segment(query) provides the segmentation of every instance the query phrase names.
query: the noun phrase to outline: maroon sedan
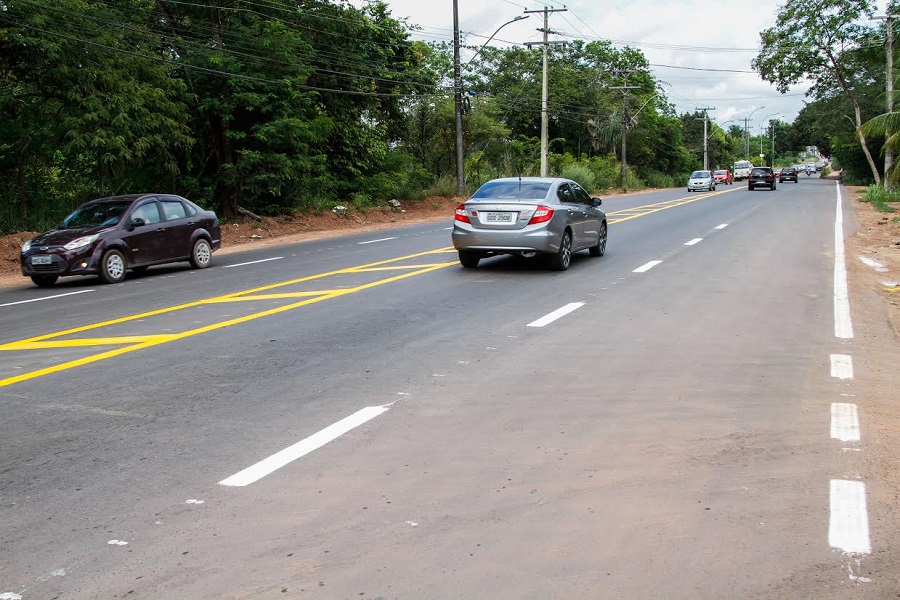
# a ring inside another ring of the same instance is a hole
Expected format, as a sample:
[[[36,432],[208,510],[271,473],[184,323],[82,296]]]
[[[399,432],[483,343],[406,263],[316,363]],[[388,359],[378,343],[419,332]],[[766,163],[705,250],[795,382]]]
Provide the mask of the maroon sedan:
[[[725,185],[733,184],[734,180],[734,177],[730,170],[725,169],[722,169],[714,171],[713,175],[716,180],[718,184],[727,184]]]
[[[36,285],[43,287],[52,286],[60,276],[81,275],[99,275],[106,283],[118,283],[124,279],[128,270],[142,271],[154,265],[188,260],[195,269],[209,266],[212,254],[221,244],[220,226],[215,213],[203,209],[185,198],[169,194],[135,194],[93,200],[76,209],[55,228],[23,244],[20,256],[22,274],[31,278]]]

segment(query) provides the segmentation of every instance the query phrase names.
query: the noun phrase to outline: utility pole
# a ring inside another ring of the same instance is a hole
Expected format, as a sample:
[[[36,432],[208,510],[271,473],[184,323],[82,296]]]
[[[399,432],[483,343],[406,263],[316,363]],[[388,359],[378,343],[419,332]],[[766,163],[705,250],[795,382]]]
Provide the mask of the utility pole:
[[[460,197],[465,197],[464,162],[464,156],[462,122],[462,90],[460,56],[460,39],[458,9],[458,0],[453,0],[454,46],[454,87],[456,146],[456,159],[457,191]]]
[[[544,24],[542,29],[537,29],[543,33],[543,40],[542,44],[543,50],[542,90],[541,133],[541,177],[546,177],[548,173],[547,155],[548,153],[548,130],[549,126],[548,103],[548,51],[551,44],[548,40],[549,29],[548,20],[549,14],[555,12],[566,12],[567,8],[557,9],[551,9],[545,6],[542,10],[528,10],[524,11],[525,14],[536,13],[543,13]],[[531,45],[527,44],[530,50]]]
[[[889,12],[885,17],[875,17],[881,19],[885,19],[886,24],[886,113],[893,113],[893,15]],[[890,190],[892,186],[887,172],[892,168],[894,160],[894,155],[893,150],[887,143],[884,147],[885,160],[884,165],[885,176],[884,179],[884,186],[886,190]],[[886,131],[886,139],[890,138],[892,131]]]
[[[743,134],[744,139],[745,153],[746,160],[749,160],[749,133],[748,129],[749,125],[749,117],[746,117],[743,119],[744,123]]]
[[[772,164],[771,165],[774,170],[774,166],[775,167],[774,163],[775,157],[775,125],[777,121],[770,121],[771,133],[771,160]]]
[[[704,131],[703,136],[703,170],[709,170],[708,149],[708,110],[715,110],[715,107],[698,108],[695,110],[702,110],[703,112]]]
[[[639,89],[639,86],[629,86],[627,83],[628,72],[624,72],[625,84],[622,86],[611,87],[612,90],[622,90],[623,94],[622,127],[621,138],[622,147],[621,154],[621,183],[623,191],[627,191],[627,150],[626,146],[627,132],[629,125],[629,119],[627,113],[627,103],[628,91],[631,89]]]

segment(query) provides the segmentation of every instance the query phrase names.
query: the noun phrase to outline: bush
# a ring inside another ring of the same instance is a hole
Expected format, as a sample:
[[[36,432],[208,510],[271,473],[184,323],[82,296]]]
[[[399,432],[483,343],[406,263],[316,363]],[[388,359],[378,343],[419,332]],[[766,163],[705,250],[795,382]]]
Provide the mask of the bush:
[[[666,174],[654,171],[644,174],[644,181],[647,187],[652,188],[671,188],[682,187],[684,183],[687,179],[687,175],[678,175]]]
[[[900,190],[895,189],[887,190],[884,187],[876,185],[870,185],[865,193],[859,200],[863,202],[870,202],[880,212],[887,213],[892,212],[896,209],[886,204],[890,202],[900,202]]]
[[[561,173],[561,177],[573,180],[581,185],[586,191],[591,192],[595,190],[595,178],[594,174],[586,164],[580,163],[575,163],[562,168]]]
[[[441,177],[422,192],[425,197],[437,196],[444,197],[453,197],[458,196],[457,189],[457,181],[455,177],[449,176]]]

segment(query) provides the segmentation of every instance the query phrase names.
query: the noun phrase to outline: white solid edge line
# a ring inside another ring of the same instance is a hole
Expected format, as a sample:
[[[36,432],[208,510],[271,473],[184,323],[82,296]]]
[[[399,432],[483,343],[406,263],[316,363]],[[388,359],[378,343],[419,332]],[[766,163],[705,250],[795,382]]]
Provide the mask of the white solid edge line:
[[[703,238],[695,238],[683,244],[686,246],[692,246],[697,244],[703,241]]]
[[[231,268],[250,265],[272,261],[277,260],[285,258],[280,256],[278,257],[274,257],[247,262],[230,265],[226,265],[222,268]]]
[[[528,324],[527,327],[543,327],[572,312],[585,305],[584,301],[575,303],[570,303]]]
[[[840,184],[836,181],[836,193],[837,197],[834,230],[835,258],[834,267],[834,329],[835,337],[842,339],[849,339],[854,337],[850,313],[849,298],[843,232],[842,202],[840,188]]]
[[[344,434],[389,410],[390,405],[384,405],[364,408],[345,418],[247,468],[229,477],[218,482],[220,485],[240,487],[249,485],[334,440]]]
[[[840,379],[853,379],[854,377],[852,359],[851,355],[835,354],[830,355],[831,369],[831,376]]]
[[[860,554],[870,554],[871,548],[866,501],[866,488],[864,482],[844,480],[830,480],[830,504],[829,545],[847,553]]]
[[[395,237],[391,237],[378,239],[359,242],[358,241],[358,245],[362,245],[392,240],[397,239],[396,235]]]
[[[0,307],[4,307],[23,304],[30,303],[47,300],[69,296],[79,294],[94,292],[95,290],[91,289],[89,290],[83,290],[49,296],[45,297],[26,300],[0,304]]]
[[[831,438],[845,442],[856,442],[860,441],[860,430],[857,405],[850,403],[832,403],[831,408]]]
[[[659,260],[649,261],[649,262],[634,270],[633,273],[643,273],[648,271],[654,267],[662,263],[663,262]]]

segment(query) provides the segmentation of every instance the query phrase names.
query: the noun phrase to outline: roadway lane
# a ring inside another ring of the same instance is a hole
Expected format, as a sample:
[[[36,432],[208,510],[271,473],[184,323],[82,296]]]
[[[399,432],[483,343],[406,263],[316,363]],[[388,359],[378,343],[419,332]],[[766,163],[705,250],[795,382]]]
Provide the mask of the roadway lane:
[[[444,248],[450,239],[444,225],[410,229],[416,234],[360,246],[360,237],[228,257],[229,265],[296,253],[294,264],[273,259],[238,275],[223,267],[134,281],[159,293],[104,287],[136,304],[137,313],[283,280],[339,270],[334,276],[288,286],[293,294],[353,289],[318,302],[0,388],[3,439],[10,440],[0,463],[0,502],[4,509],[0,590],[30,598],[380,597],[841,597],[847,593],[844,558],[826,543],[829,470],[826,399],[835,395],[827,363],[832,341],[833,186],[797,185],[769,193],[730,187],[696,201],[612,224],[608,256],[597,259],[581,254],[565,274],[508,258],[491,259],[474,271],[451,265],[368,288],[420,265],[454,261],[453,252],[417,256],[383,271],[341,269]],[[77,320],[45,307],[2,315],[4,342],[130,313],[119,303],[80,296]],[[107,335],[160,335],[259,311],[245,305],[285,306],[285,298],[220,302],[132,323]],[[219,482],[367,407],[382,407],[338,439],[244,487],[222,486]],[[604,204],[612,221],[635,213],[619,212],[685,196],[674,191],[612,199]],[[584,305],[543,327],[528,326],[569,302]],[[72,349],[48,348],[30,355],[47,361]],[[4,370],[39,360],[16,358],[1,357]]]

